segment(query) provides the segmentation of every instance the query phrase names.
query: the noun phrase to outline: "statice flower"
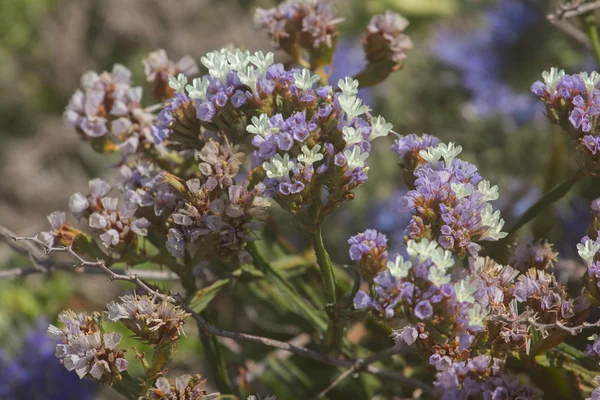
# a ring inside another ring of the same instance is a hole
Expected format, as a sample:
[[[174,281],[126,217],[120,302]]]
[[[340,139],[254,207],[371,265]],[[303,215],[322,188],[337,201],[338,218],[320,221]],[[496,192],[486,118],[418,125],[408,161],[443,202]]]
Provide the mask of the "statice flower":
[[[68,371],[75,371],[81,380],[86,377],[105,383],[111,384],[121,379],[120,373],[128,369],[128,362],[124,357],[125,351],[117,347],[121,340],[121,335],[117,333],[103,333],[93,318],[85,313],[77,314],[69,310],[61,313],[57,319],[64,325],[61,329],[53,325],[48,326],[47,334],[50,338],[59,342],[56,346],[56,356]]]
[[[137,208],[136,214],[143,215],[150,220],[155,216],[162,216],[173,210],[178,199],[171,187],[165,181],[166,172],[153,163],[139,160],[138,161],[124,165],[119,168],[119,179],[117,185],[118,189],[123,193],[124,199],[128,207]],[[146,211],[146,207],[152,207],[151,212]]]
[[[399,14],[391,11],[387,11],[383,14],[373,16],[370,21],[367,28],[367,34],[364,43],[364,49],[368,62],[373,64],[388,60],[392,61],[397,64],[402,64],[406,59],[406,51],[413,48],[412,40],[404,32],[410,23]]]
[[[485,319],[489,312],[487,308],[475,301],[474,295],[477,288],[465,280],[452,281],[449,269],[454,265],[454,260],[450,251],[444,249],[435,242],[424,239],[418,242],[409,240],[407,244],[408,260],[397,254],[389,260],[384,258],[387,268],[374,278],[373,296],[364,291],[358,291],[354,299],[355,309],[371,309],[377,315],[393,325],[405,319],[414,324],[421,324],[421,332],[418,332],[418,348],[428,356],[435,350],[436,343],[429,341],[431,330],[436,330],[436,338],[445,337],[447,341],[436,345],[448,345],[456,348],[457,355],[470,347],[478,333],[485,330]],[[410,331],[406,343],[413,342],[414,331]],[[406,328],[398,335],[404,338],[407,334]]]
[[[596,387],[591,393],[591,397],[585,399],[588,400],[600,400],[600,387]]]
[[[599,254],[600,248],[600,239],[595,240],[585,235],[577,246],[577,251],[587,268],[587,275],[584,281],[589,292],[595,299],[600,299],[600,258]]]
[[[550,121],[560,126],[574,143],[578,151],[584,155],[586,161],[596,163],[600,157],[597,153],[600,148],[600,137],[597,132],[598,118],[600,111],[600,74],[594,71],[590,74],[583,72],[573,75],[569,75],[557,68],[553,68],[549,71],[542,73],[543,81],[538,81],[533,84],[531,89],[534,94],[542,99],[546,107],[546,114]]]
[[[503,0],[496,3],[485,12],[481,26],[476,29],[464,29],[464,23],[460,20],[461,26],[457,28],[442,27],[435,36],[432,44],[433,56],[460,74],[460,84],[471,96],[471,106],[476,114],[483,117],[489,117],[499,115],[518,123],[525,123],[538,114],[535,101],[527,94],[513,89],[505,77],[505,71],[512,66],[506,64],[514,58],[513,52],[524,52],[518,45],[533,41],[530,32],[537,30],[544,20],[532,4],[515,0]]]
[[[142,93],[142,87],[131,87],[131,72],[124,66],[116,64],[111,72],[104,72],[100,74],[91,71],[84,74],[81,80],[81,87],[73,94],[63,115],[67,124],[75,128],[85,139],[97,139],[95,148],[101,151],[114,151],[120,148],[124,155],[136,152],[141,144],[148,145],[150,137],[150,127],[154,118],[141,107]]]
[[[552,267],[557,260],[558,253],[554,252],[552,244],[551,244],[544,240],[532,241],[534,240],[530,239],[518,245],[514,250],[509,263],[518,270],[524,272],[532,268],[540,270],[545,270]]]
[[[146,218],[135,218],[136,207],[130,203],[125,203],[119,208],[119,198],[107,197],[102,197],[99,202],[99,209],[91,214],[88,219],[90,227],[95,229],[99,232],[101,232],[99,236],[104,246],[121,252],[126,251],[129,243],[137,240],[137,235],[143,236],[147,236],[147,228],[150,223]]]
[[[170,77],[177,77],[180,73],[189,76],[193,76],[198,74],[199,70],[198,66],[191,56],[188,55],[184,56],[176,63],[169,59],[164,49],[158,49],[147,56],[143,61],[145,77],[151,86],[153,96],[158,100],[164,100],[174,95],[174,90],[169,85],[169,81]]]
[[[457,361],[448,366],[445,370],[438,372],[434,383],[440,394],[442,400],[464,400],[477,398],[490,399],[518,399],[541,400],[543,393],[535,388],[519,384],[517,377],[509,375],[504,372],[504,360],[485,355],[481,355],[464,361]]]
[[[579,315],[589,307],[584,297],[574,299],[569,297],[564,287],[560,286],[556,281],[555,276],[536,269],[530,269],[526,273],[519,276],[515,285],[514,295],[517,302],[526,304],[527,309],[532,311],[536,314],[538,319],[544,323],[550,324],[561,323],[565,325],[577,325]]]
[[[424,162],[417,167],[414,172],[415,177],[414,188],[403,197],[403,210],[413,214],[413,218],[407,230],[408,239],[434,238],[445,248],[462,257],[468,253],[476,257],[481,247],[476,241],[489,240],[498,240],[508,235],[501,230],[504,224],[499,211],[495,211],[489,202],[498,199],[498,187],[481,178],[475,166],[456,157],[460,154],[462,148],[451,143],[441,143],[419,151],[419,156]]]
[[[107,195],[110,192],[111,188],[110,184],[104,180],[99,178],[96,178],[89,181],[89,193],[86,195],[79,192],[72,194],[69,201],[69,207],[73,216],[79,220],[82,218],[88,218],[93,212],[100,211],[102,208],[101,199]]]
[[[250,189],[248,181],[234,182],[233,175],[237,170],[242,154],[236,153],[236,149],[208,142],[200,153],[202,179],[194,178],[187,181],[183,185],[178,179],[170,183],[179,189],[180,200],[172,215],[167,240],[167,248],[174,257],[183,257],[187,245],[188,250],[208,255],[215,252],[222,257],[233,255],[246,262],[252,261],[245,249],[247,243],[255,239],[255,233],[264,217],[269,203],[263,196],[265,185],[259,184]]]
[[[515,280],[519,272],[510,266],[503,266],[488,258],[479,257],[469,259],[469,269],[468,274],[464,279],[472,287],[477,288],[473,294],[474,300],[489,311],[487,325],[489,338],[488,342],[492,349],[497,349],[503,351],[509,350],[526,351],[526,345],[530,335],[528,327],[525,323],[515,322],[508,322],[517,319],[519,312],[514,294],[515,286]]]
[[[338,83],[341,92],[334,93],[329,86],[312,89],[317,80],[308,70],[295,72],[289,89],[298,100],[287,105],[287,111],[253,117],[246,130],[253,135],[252,143],[257,149],[253,154],[255,163],[264,171],[265,177],[263,182],[267,189],[266,193],[287,210],[296,214],[318,201],[320,188],[325,187],[329,193],[326,202],[320,206],[321,214],[326,215],[336,209],[342,201],[354,198],[351,191],[367,180],[368,167],[366,162],[371,150],[371,142],[378,137],[386,136],[393,127],[380,116],[367,121],[361,118],[367,108],[357,96],[359,82],[351,78],[340,79]]]
[[[206,144],[198,154],[198,158],[202,161],[199,165],[200,171],[205,178],[207,178],[206,187],[210,192],[216,188],[223,189],[232,186],[235,178],[239,171],[240,167],[244,160],[244,153],[238,152],[239,146],[231,146],[227,143],[222,145],[219,143],[211,140]]]
[[[149,400],[156,400],[160,399],[165,400],[205,400],[214,399],[219,395],[210,395],[206,388],[206,379],[202,379],[199,374],[194,376],[188,375],[183,375],[176,378],[174,383],[171,383],[166,377],[159,377],[155,383],[155,387],[151,389],[151,391],[146,399]]]
[[[74,228],[67,222],[65,213],[63,212],[56,211],[47,216],[47,218],[51,226],[50,230],[39,233],[38,238],[50,247],[61,246],[70,246],[81,232]]]
[[[308,51],[318,48],[333,48],[339,34],[336,25],[344,20],[337,17],[333,8],[328,0],[287,0],[276,7],[267,10],[259,8],[255,11],[254,22],[257,28],[266,30],[276,46],[293,55],[297,53],[295,46],[300,46]]]
[[[355,261],[359,261],[359,268],[362,275],[370,280],[378,273],[386,269],[386,261],[388,257],[387,250],[387,237],[383,234],[373,229],[367,229],[366,231],[350,238],[348,242],[350,245],[350,258]]]
[[[108,319],[113,322],[120,321],[142,341],[156,346],[175,341],[183,334],[183,326],[185,323],[185,318],[189,315],[177,306],[165,299],[161,300],[145,295],[126,295],[121,297],[119,302],[112,302],[107,306],[108,312]]]
[[[414,182],[416,178],[414,174],[415,169],[426,161],[420,155],[420,150],[426,150],[431,147],[439,146],[439,139],[434,136],[426,134],[419,136],[415,134],[411,134],[403,136],[399,135],[391,149],[400,156],[401,160],[400,163],[403,173],[403,178],[405,182],[409,187],[414,188]]]

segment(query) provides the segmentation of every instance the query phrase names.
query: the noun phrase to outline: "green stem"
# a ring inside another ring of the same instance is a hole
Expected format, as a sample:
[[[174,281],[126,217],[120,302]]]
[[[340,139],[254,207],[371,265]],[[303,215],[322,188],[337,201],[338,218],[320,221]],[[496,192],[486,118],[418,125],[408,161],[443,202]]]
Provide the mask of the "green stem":
[[[255,241],[247,245],[247,249],[251,255],[257,268],[274,284],[300,309],[307,319],[321,331],[325,331],[326,327],[327,327],[325,322],[315,311],[297,292],[290,282],[283,278],[275,268],[268,262],[264,258],[257,249]]]
[[[140,393],[141,387],[139,383],[126,371],[123,371],[121,374],[122,380],[118,382],[113,385],[113,389],[129,400],[133,400],[137,399]]]
[[[328,328],[328,343],[329,347],[335,350],[339,350],[341,346],[343,334],[343,326],[340,321],[335,309],[336,305],[336,283],[332,265],[330,259],[323,242],[320,226],[318,226],[312,235],[313,243],[317,260],[321,274],[328,304],[327,305],[328,314],[330,318],[330,322]]]
[[[324,246],[320,227],[318,227],[312,236],[313,240],[313,243],[324,286],[328,303],[333,304],[336,302],[336,284],[332,266],[327,252]]]
[[[524,213],[508,231],[509,237],[513,235],[523,226],[532,220],[548,207],[564,197],[576,183],[585,177],[586,175],[584,171],[580,169],[570,178],[564,181],[545,194]]]
[[[587,31],[591,41],[594,53],[597,62],[600,66],[600,40],[598,32],[594,15],[590,15],[585,20]]]
[[[220,351],[219,344],[215,337],[210,337],[206,335],[202,326],[198,323],[198,330],[202,345],[208,362],[211,368],[217,387],[222,394],[234,394],[233,387],[227,372],[226,363],[224,358]],[[184,267],[175,272],[180,276],[182,284],[186,292],[185,301],[187,305],[194,296],[198,289],[191,268]],[[201,316],[208,322],[209,318],[204,311]]]

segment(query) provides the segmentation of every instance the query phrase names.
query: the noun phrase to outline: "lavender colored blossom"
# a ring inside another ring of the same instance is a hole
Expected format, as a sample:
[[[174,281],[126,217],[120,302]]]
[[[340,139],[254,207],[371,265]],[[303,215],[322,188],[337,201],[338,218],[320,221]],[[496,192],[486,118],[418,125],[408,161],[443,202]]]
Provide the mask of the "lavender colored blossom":
[[[119,321],[122,323],[143,341],[156,346],[177,340],[183,333],[183,326],[185,323],[185,318],[189,315],[177,306],[165,299],[161,300],[147,296],[131,295],[126,295],[121,297],[119,302],[113,302],[107,305],[108,313],[108,319],[114,322]]]
[[[577,149],[582,153],[586,160],[596,162],[599,138],[597,132],[597,123],[600,112],[600,90],[598,86],[600,79],[600,74],[594,71],[590,74],[583,72],[572,75],[565,74],[564,70],[552,69],[543,73],[543,81],[537,81],[532,86],[532,92],[538,96],[543,101],[546,108],[546,114],[551,121],[560,126],[563,130],[577,145]]]
[[[112,383],[120,378],[120,373],[128,369],[128,363],[124,356],[125,351],[117,347],[121,339],[121,335],[117,333],[102,333],[91,317],[84,313],[75,314],[71,310],[60,313],[58,319],[64,325],[61,329],[53,325],[48,326],[47,335],[52,339],[59,342],[56,346],[56,355],[68,371],[75,371],[80,379],[87,377],[106,383]]]
[[[111,248],[117,248],[122,244],[129,242],[135,239],[137,235],[146,236],[149,222],[146,218],[136,218],[134,215],[137,207],[131,203],[124,203],[119,209],[118,205],[119,201],[118,198],[104,197],[99,202],[99,208],[89,216],[89,226],[101,232],[100,238],[104,246]]]
[[[254,22],[256,27],[267,31],[274,43],[287,51],[291,49],[293,41],[297,41],[301,45],[307,49],[316,48],[321,46],[329,48],[333,47],[338,35],[336,27],[343,19],[337,17],[331,4],[325,0],[287,0],[278,6],[267,10],[260,8],[255,11]]]
[[[360,270],[362,275],[366,277],[373,277],[379,272],[385,269],[388,256],[387,251],[387,240],[386,236],[372,229],[367,229],[366,231],[350,238],[348,242],[350,246],[349,254],[351,259],[355,261],[359,261]]]
[[[475,242],[483,240],[499,240],[507,235],[501,231],[504,224],[498,211],[494,211],[489,201],[498,199],[498,188],[481,179],[475,166],[456,158],[460,153],[462,148],[453,144],[440,143],[419,151],[418,155],[424,161],[414,170],[414,188],[403,197],[404,209],[414,215],[407,231],[408,238],[417,239],[424,237],[435,237],[443,247],[452,251],[462,257],[468,253],[476,257],[481,246]],[[409,146],[420,145],[415,138],[411,138],[395,146],[402,149],[401,153],[407,154]]]
[[[206,379],[202,380],[200,375],[190,376],[192,375],[183,375],[176,378],[173,384],[166,377],[159,377],[155,383],[155,388],[152,389],[149,395],[148,399],[177,400],[207,400],[213,396],[209,397],[209,393],[206,388]]]
[[[399,14],[391,11],[387,11],[383,14],[373,16],[370,21],[367,28],[367,34],[364,45],[365,54],[369,63],[375,63],[390,59],[396,63],[403,63],[406,59],[406,51],[412,49],[413,45],[412,41],[408,35],[404,34],[404,30],[408,27],[409,22]]]
[[[116,64],[111,72],[104,72],[100,74],[90,71],[81,78],[81,88],[73,94],[63,115],[65,121],[69,126],[73,127],[84,137],[91,139],[103,138],[110,134],[111,138],[116,138],[123,147],[122,151],[125,155],[137,151],[140,142],[150,140],[150,128],[153,117],[141,108],[142,87],[131,87],[131,72],[124,66]],[[108,147],[104,149],[112,149]]]
[[[534,241],[530,239],[515,248],[510,261],[511,265],[520,271],[524,272],[531,268],[535,268],[539,270],[544,270],[552,267],[557,260],[558,253],[554,252],[553,249],[552,244],[542,240]]]
[[[503,360],[484,355],[480,355],[466,361],[454,362],[444,370],[437,373],[435,384],[443,400],[465,400],[477,395],[485,399],[519,399],[542,400],[542,392],[535,388],[519,384],[518,379],[503,372],[504,364]]]

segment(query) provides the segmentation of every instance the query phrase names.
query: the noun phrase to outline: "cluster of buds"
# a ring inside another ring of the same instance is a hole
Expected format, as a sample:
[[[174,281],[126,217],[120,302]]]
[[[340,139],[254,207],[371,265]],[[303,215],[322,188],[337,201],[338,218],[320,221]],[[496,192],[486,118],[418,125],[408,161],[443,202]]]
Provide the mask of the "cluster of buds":
[[[154,297],[146,295],[134,295],[123,295],[118,302],[113,302],[107,305],[108,313],[108,319],[113,322],[120,321],[142,341],[146,343],[156,346],[176,341],[183,333],[183,326],[185,323],[185,318],[189,315],[177,306],[165,299],[159,300]]]
[[[74,127],[82,137],[91,140],[94,148],[99,151],[120,151],[125,156],[141,149],[145,150],[153,146],[150,131],[155,116],[145,111],[141,106],[142,94],[142,87],[131,87],[131,72],[124,66],[116,64],[111,72],[105,72],[101,74],[91,71],[85,74],[81,80],[81,87],[72,96],[64,113],[64,118],[68,125]]]
[[[75,313],[69,310],[61,313],[57,319],[64,325],[61,329],[51,324],[46,332],[49,337],[59,342],[56,347],[56,356],[68,371],[75,371],[81,380],[86,377],[108,384],[112,384],[121,380],[121,372],[128,369],[128,361],[124,358],[125,350],[117,348],[122,336],[117,333],[105,333],[101,330],[97,320],[85,313]]]
[[[504,373],[504,360],[485,355],[481,355],[465,361],[458,361],[449,365],[442,371],[438,372],[434,383],[440,394],[442,400],[465,400],[471,398],[496,399],[519,399],[540,400],[544,397],[542,392],[534,388],[520,384],[517,378]]]
[[[200,375],[190,376],[192,375],[184,375],[177,378],[173,385],[167,378],[163,377],[158,378],[155,383],[155,386],[144,400],[208,400],[217,398],[219,394],[209,394],[206,388],[206,379],[202,379]]]
[[[590,74],[583,72],[572,75],[565,74],[565,72],[556,68],[551,68],[550,72],[543,72],[543,81],[536,81],[531,88],[532,92],[543,100],[546,107],[546,114],[551,121],[561,127],[564,131],[575,144],[578,150],[583,156],[584,162],[591,168],[595,167],[600,159],[600,136],[598,130],[598,115],[600,115],[600,92],[598,84],[600,80],[600,74],[594,71]]]
[[[413,217],[406,232],[408,239],[418,240],[425,238],[436,240],[445,248],[462,258],[467,254],[477,256],[481,247],[477,242],[487,240],[499,240],[508,234],[501,231],[504,224],[499,211],[495,211],[489,202],[498,199],[498,187],[481,178],[475,166],[458,158],[462,150],[461,146],[456,146],[452,143],[446,144],[429,137],[419,140],[411,135],[396,140],[394,148],[406,164],[417,165],[414,171],[414,188],[403,197],[403,210],[411,213]],[[424,148],[424,143],[432,146]]]
[[[364,43],[364,48],[367,59],[369,63],[374,64],[386,61],[391,61],[396,64],[395,68],[399,69],[403,64],[406,59],[406,51],[413,48],[413,44],[409,36],[403,33],[410,23],[399,14],[387,10],[386,13],[372,17],[367,28],[367,33]]]
[[[108,197],[111,187],[107,182],[100,179],[94,179],[89,183],[90,189],[89,194],[76,193],[72,195],[69,204],[72,213],[77,219],[87,218],[89,226],[95,230],[104,246],[121,254],[127,252],[129,246],[136,241],[138,236],[146,236],[149,222],[146,218],[137,218],[135,214],[137,209],[137,204],[124,201],[119,208],[119,199],[115,197]]]
[[[521,272],[524,272],[532,268],[540,270],[545,270],[551,268],[557,260],[558,253],[554,252],[552,244],[542,239],[535,241],[531,239],[518,245],[514,250],[509,263],[515,268]]]
[[[306,51],[310,56],[311,68],[330,64],[339,34],[336,26],[344,19],[337,17],[331,4],[324,0],[288,0],[275,7],[267,10],[259,8],[255,11],[254,20],[256,27],[267,31],[275,46],[280,48],[292,56],[295,60],[300,59],[302,51]]]
[[[353,261],[358,261],[360,273],[367,281],[371,282],[374,277],[380,272],[384,271],[387,267],[388,252],[387,251],[387,236],[373,229],[367,229],[366,231],[350,238],[348,241],[350,245],[349,255]]]
[[[170,228],[168,233],[167,248],[174,257],[183,257],[186,247],[191,252],[208,252],[223,257],[235,254],[243,262],[250,262],[251,258],[245,248],[247,243],[255,239],[255,232],[260,226],[260,221],[264,219],[269,202],[263,195],[264,189],[262,185],[257,185],[250,190],[248,182],[236,183],[234,179],[237,174],[244,155],[236,151],[237,147],[210,141],[202,148],[199,154],[201,162],[199,166],[201,177],[188,180],[184,184],[173,176],[169,176],[167,180],[178,193],[181,199],[170,218]]]

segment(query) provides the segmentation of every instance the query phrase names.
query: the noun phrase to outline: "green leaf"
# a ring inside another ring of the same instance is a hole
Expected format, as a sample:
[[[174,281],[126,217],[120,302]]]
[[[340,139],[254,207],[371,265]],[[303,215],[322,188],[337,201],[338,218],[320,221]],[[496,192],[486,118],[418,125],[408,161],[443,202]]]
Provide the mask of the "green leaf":
[[[195,293],[190,303],[190,306],[195,312],[199,313],[203,311],[220,291],[230,282],[229,278],[216,281],[216,282],[211,285],[202,289]]]

